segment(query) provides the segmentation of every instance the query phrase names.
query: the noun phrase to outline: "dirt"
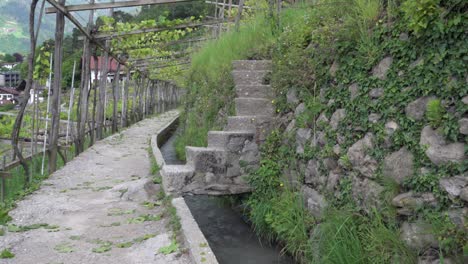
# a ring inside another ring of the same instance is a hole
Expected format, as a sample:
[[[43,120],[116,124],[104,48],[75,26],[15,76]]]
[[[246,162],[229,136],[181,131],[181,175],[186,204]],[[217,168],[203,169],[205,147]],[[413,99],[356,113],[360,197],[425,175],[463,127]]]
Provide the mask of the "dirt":
[[[148,149],[150,136],[176,116],[177,111],[171,111],[156,117],[142,121],[122,132],[106,139],[91,147],[45,181],[40,189],[19,202],[17,207],[9,213],[13,219],[10,224],[18,226],[30,226],[36,224],[35,229],[18,232],[7,231],[0,239],[0,250],[8,249],[16,256],[11,259],[0,259],[0,263],[110,263],[170,263],[181,264],[190,263],[189,256],[179,249],[172,253],[159,253],[161,248],[171,245],[173,234],[168,225],[169,216],[163,214],[164,209],[156,199],[160,187],[152,183]],[[14,231],[15,227],[10,225],[10,230]]]

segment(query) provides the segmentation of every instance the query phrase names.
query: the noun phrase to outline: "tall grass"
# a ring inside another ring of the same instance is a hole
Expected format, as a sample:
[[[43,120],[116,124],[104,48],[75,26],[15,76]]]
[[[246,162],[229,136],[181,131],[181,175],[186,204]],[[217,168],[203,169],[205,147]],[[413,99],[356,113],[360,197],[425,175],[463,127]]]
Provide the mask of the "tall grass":
[[[399,233],[396,227],[384,222],[379,212],[375,210],[369,215],[364,215],[352,207],[346,207],[342,208],[328,208],[321,223],[316,226],[312,234],[312,246],[313,256],[311,262],[316,263],[351,264],[382,263],[416,263],[416,253],[410,250],[399,237]]]
[[[187,84],[188,90],[185,105],[185,112],[182,118],[185,122],[183,133],[176,139],[176,151],[179,158],[185,160],[185,146],[206,146],[207,132],[212,129],[220,129],[226,120],[217,116],[225,117],[233,112],[234,82],[231,75],[232,67],[232,61],[246,59],[263,59],[269,57],[269,48],[273,45],[275,35],[270,21],[261,14],[243,25],[238,32],[234,30],[224,34],[217,40],[209,42],[197,53],[193,55],[191,68],[188,73]]]

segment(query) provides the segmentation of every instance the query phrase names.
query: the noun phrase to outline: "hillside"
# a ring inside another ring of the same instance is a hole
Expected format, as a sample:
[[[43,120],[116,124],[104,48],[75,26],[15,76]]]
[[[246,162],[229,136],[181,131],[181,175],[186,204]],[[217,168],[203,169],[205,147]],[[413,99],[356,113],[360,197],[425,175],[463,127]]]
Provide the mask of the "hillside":
[[[30,0],[0,0],[0,53],[12,53],[16,52],[25,53],[29,48],[29,35],[28,30]],[[54,37],[55,21],[55,15],[44,15],[41,27],[39,43]],[[67,4],[77,4],[87,2],[83,0],[66,0]],[[84,23],[84,19],[87,15],[86,12],[81,12],[77,17],[80,22]],[[69,23],[66,28],[67,33],[71,32],[72,28]],[[122,9],[127,12],[131,12],[135,10],[135,8]],[[98,14],[103,15],[103,10]],[[39,10],[38,12],[36,16],[39,16]]]
[[[26,52],[28,50],[29,42],[28,24],[29,18],[29,10],[30,0],[1,0],[0,7],[0,53]],[[40,38],[40,42],[53,37],[54,27],[54,16],[45,16],[41,27]],[[75,0],[75,2],[80,0]]]

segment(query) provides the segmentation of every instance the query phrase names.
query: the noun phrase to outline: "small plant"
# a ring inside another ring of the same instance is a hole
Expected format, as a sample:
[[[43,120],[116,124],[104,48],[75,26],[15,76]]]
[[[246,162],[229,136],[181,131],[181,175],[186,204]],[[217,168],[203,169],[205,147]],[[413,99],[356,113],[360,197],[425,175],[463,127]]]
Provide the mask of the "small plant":
[[[136,211],[135,209],[129,210],[124,210],[120,208],[110,208],[107,215],[110,216],[117,216],[131,214],[135,213]]]
[[[97,244],[99,244],[99,247],[95,248],[92,249],[92,252],[97,253],[104,253],[111,250],[112,248],[113,243],[109,241],[107,241],[97,240]]]
[[[167,246],[163,247],[158,250],[159,253],[166,255],[173,253],[179,250],[179,246],[176,240],[172,240],[171,244]]]
[[[0,225],[4,225],[5,224],[12,219],[8,214],[8,210],[2,207],[0,207]]]
[[[162,177],[160,176],[154,176],[153,179],[153,183],[156,184],[162,184]]]
[[[116,247],[119,248],[128,248],[132,246],[133,244],[133,242],[132,242],[128,241],[130,242],[125,242],[117,244]]]
[[[162,204],[162,202],[160,201],[153,202],[147,201],[145,202],[143,202],[142,205],[147,208],[150,209],[152,209],[156,207],[157,206],[161,206]]]
[[[432,225],[432,233],[434,233],[438,240],[440,249],[444,254],[451,255],[465,254],[466,256],[468,241],[468,233],[466,229],[460,227],[453,223],[448,214],[442,214],[436,211],[431,212],[426,212],[426,217]]]
[[[445,110],[442,106],[440,100],[436,99],[432,99],[434,100],[430,100],[427,104],[426,112],[426,116],[431,125],[436,128],[440,126],[444,120]]]
[[[134,239],[133,242],[138,243],[140,243],[151,238],[155,237],[155,235],[153,234],[147,234],[145,235]]]
[[[74,251],[74,249],[72,245],[68,243],[61,243],[54,247],[55,250],[60,253],[70,253]]]
[[[406,0],[402,5],[402,10],[408,23],[408,28],[415,32],[416,34],[420,34],[430,27],[431,23],[439,17],[441,13],[441,9],[439,5],[441,0]]]
[[[340,157],[339,160],[340,165],[343,166],[343,167],[348,169],[352,168],[352,165],[349,159],[348,155],[344,155]]]
[[[6,249],[2,250],[4,251],[1,251],[0,255],[0,259],[8,259],[13,258],[15,257],[15,253],[14,255],[10,250]]]
[[[161,220],[161,215],[152,215],[149,214],[145,215],[141,215],[135,218],[130,218],[126,221],[130,224],[137,224],[149,221],[157,221]]]

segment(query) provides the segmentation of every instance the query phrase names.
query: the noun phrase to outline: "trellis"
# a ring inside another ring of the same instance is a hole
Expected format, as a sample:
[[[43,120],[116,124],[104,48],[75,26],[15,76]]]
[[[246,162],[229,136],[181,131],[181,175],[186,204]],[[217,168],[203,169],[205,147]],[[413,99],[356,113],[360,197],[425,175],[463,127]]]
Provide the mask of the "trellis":
[[[77,112],[76,130],[67,123],[66,144],[73,139],[76,155],[84,151],[85,139],[89,138],[91,146],[96,140],[102,139],[106,128],[111,127],[112,132],[117,132],[120,127],[125,127],[153,113],[165,111],[176,106],[183,92],[173,83],[152,78],[152,72],[177,66],[179,72],[188,68],[183,65],[189,65],[192,50],[186,49],[171,52],[166,56],[127,57],[124,50],[112,47],[111,40],[141,34],[153,34],[158,32],[214,26],[213,37],[201,36],[180,39],[163,43],[141,43],[129,48],[136,49],[155,48],[162,49],[187,46],[192,47],[196,44],[218,37],[225,24],[239,21],[240,13],[236,18],[224,16],[225,8],[242,10],[244,0],[239,0],[236,5],[230,0],[223,0],[223,5],[215,5],[215,15],[211,20],[185,23],[168,27],[157,27],[121,32],[93,32],[94,11],[100,9],[109,9],[112,14],[114,8],[152,5],[173,4],[187,2],[211,2],[200,0],[141,0],[100,3],[90,0],[89,4],[66,5],[66,0],[41,0],[39,21],[44,13],[56,15],[56,29],[53,68],[53,76],[50,80],[51,95],[49,93],[51,120],[50,133],[44,131],[44,153],[49,153],[49,173],[55,172],[58,154],[66,163],[66,156],[59,150],[65,147],[59,144],[60,107],[61,101],[62,60],[63,52],[61,44],[64,38],[65,19],[69,20],[83,35],[83,50],[80,85],[76,90],[79,94]],[[15,150],[14,158],[20,159],[8,165],[9,168],[21,163],[28,172],[27,160],[42,152],[33,151],[31,156],[23,157],[18,145],[19,137],[23,116],[30,95],[29,90],[34,89],[34,121],[39,115],[36,109],[36,92],[34,88],[33,74],[36,42],[40,26],[34,24],[36,7],[40,0],[32,0],[30,16],[31,53],[28,59],[29,68],[25,96],[20,104],[20,114],[17,118],[12,136],[12,144]],[[112,95],[107,94],[107,78],[109,70],[109,58],[113,58],[118,63],[111,89]],[[91,59],[97,67],[96,50],[102,51],[102,64],[94,70],[101,68],[101,76],[91,81]],[[72,12],[90,10],[87,25],[82,25]],[[111,124],[106,121],[106,105],[111,96],[113,102]],[[40,133],[38,124],[35,131],[32,131],[32,148],[36,148],[37,137]],[[74,91],[70,94],[69,113],[73,107]],[[123,105],[118,119],[117,107],[119,101]],[[125,76],[123,83],[119,83],[121,71]],[[46,1],[52,7],[45,8]],[[129,87],[134,87],[131,94]]]

